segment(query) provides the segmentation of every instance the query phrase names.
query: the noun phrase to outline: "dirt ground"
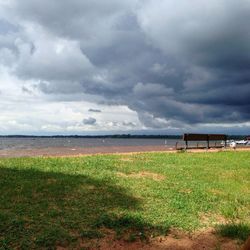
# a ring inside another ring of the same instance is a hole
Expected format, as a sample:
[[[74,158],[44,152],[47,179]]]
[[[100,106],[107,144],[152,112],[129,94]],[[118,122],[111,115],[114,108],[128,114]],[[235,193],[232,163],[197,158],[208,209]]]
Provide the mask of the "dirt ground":
[[[104,238],[97,240],[93,240],[90,242],[82,242],[81,245],[82,249],[97,250],[156,250],[244,250],[250,250],[249,245],[244,249],[243,243],[238,241],[227,238],[221,237],[216,234],[212,228],[207,230],[190,235],[180,232],[172,230],[167,236],[154,238],[148,242],[144,242],[139,240],[132,242],[122,239],[115,239],[113,232]],[[58,248],[58,250],[63,250],[63,248]]]

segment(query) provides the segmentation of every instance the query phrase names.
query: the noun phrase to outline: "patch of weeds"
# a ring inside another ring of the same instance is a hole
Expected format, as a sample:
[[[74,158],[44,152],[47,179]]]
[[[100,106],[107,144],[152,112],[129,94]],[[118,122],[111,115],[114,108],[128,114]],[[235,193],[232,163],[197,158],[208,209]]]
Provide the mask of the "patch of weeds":
[[[20,244],[20,250],[23,250],[32,249],[32,244],[29,240],[25,239],[21,241]]]
[[[186,149],[181,149],[176,151],[178,152],[176,153],[182,154],[180,153],[185,153],[186,151]]]
[[[84,238],[92,239],[101,238],[104,236],[101,232],[94,230],[85,230],[87,231],[82,231],[80,234],[81,237]]]
[[[55,218],[61,215],[63,213],[61,211],[54,209],[50,209],[52,210],[48,211],[47,215],[52,218]]]
[[[138,235],[134,233],[131,233],[124,239],[128,242],[135,242],[137,240],[138,236]]]
[[[45,231],[36,238],[35,242],[38,246],[43,247],[45,247],[51,249],[55,249],[55,247],[59,245],[61,246],[65,246],[69,245],[69,243],[75,240],[72,236],[70,236],[67,232],[60,228],[54,227],[56,228],[50,228]]]
[[[0,241],[0,250],[11,250],[11,248],[9,246],[10,242],[6,241],[8,240],[2,239]]]
[[[105,214],[101,216],[100,216],[95,225],[97,227],[102,227],[102,226],[107,228],[114,229],[119,228],[117,229],[125,228],[129,228],[133,229],[142,230],[146,228],[144,227],[150,226],[146,224],[148,223],[144,223],[141,218],[135,217],[133,217],[129,215],[125,215],[120,217],[113,214],[111,215]]]
[[[217,228],[217,231],[220,235],[224,237],[228,237],[234,239],[238,239],[244,241],[249,237],[250,233],[250,226],[246,224],[227,224],[223,225],[219,225]]]
[[[103,227],[111,229],[113,229],[116,231],[117,237],[121,238],[125,233],[125,232],[129,233],[128,241],[133,241],[134,238],[138,239],[139,238],[142,240],[146,240],[149,235],[148,231],[152,234],[153,231],[155,235],[160,234],[164,234],[164,232],[168,231],[170,227],[156,227],[144,221],[143,220],[142,218],[134,216],[128,215],[124,215],[120,217],[116,215],[112,214],[113,215],[103,214],[97,221],[95,225],[97,227]]]
[[[237,218],[239,213],[238,214],[238,209],[237,204],[235,204],[231,203],[226,206],[228,207],[224,207],[221,212],[222,212],[223,215],[227,218],[233,219]]]
[[[19,233],[24,231],[25,227],[25,221],[21,219],[17,219],[15,218],[10,221],[8,227],[9,225],[9,230],[13,232]]]

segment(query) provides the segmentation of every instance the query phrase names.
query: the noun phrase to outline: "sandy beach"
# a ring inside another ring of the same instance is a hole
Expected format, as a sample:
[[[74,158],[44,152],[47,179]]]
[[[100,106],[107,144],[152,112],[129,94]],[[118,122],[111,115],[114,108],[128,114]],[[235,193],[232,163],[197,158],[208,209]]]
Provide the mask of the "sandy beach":
[[[59,157],[74,157],[83,155],[106,154],[126,154],[130,153],[151,152],[166,152],[170,153],[179,152],[173,147],[157,146],[117,146],[95,147],[73,147],[75,148],[67,147],[49,147],[45,148],[23,149],[6,149],[0,150],[0,157],[36,157],[43,156],[48,157],[46,156]],[[224,148],[210,148],[209,150],[205,149],[188,149],[187,152],[208,152],[229,151],[234,150],[230,148],[222,149]],[[250,147],[239,147],[234,151],[250,151]]]

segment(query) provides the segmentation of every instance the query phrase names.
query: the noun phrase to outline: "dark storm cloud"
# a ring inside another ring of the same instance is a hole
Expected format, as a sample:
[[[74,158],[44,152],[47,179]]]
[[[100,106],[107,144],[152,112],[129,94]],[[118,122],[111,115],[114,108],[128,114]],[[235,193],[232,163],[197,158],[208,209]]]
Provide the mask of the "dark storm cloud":
[[[84,93],[102,96],[102,102],[126,105],[137,112],[140,120],[147,126],[154,128],[161,128],[165,126],[181,127],[190,124],[239,122],[246,122],[250,120],[250,33],[249,29],[250,15],[250,1],[246,0],[215,0],[207,1],[203,0],[181,1],[169,0],[157,1],[118,1],[114,0],[100,1],[82,1],[78,0],[68,1],[64,0],[59,2],[48,0],[39,2],[30,0],[13,1],[13,6],[9,9],[15,20],[19,20],[25,34],[15,40],[15,46],[11,51],[18,50],[17,63],[13,71],[21,78],[39,80],[37,87],[43,92],[50,95],[69,94],[74,98],[74,94]],[[86,124],[93,124],[97,121],[91,117],[85,120]],[[7,20],[3,25],[4,33],[8,27]]]
[[[90,118],[83,119],[83,124],[88,125],[95,125],[96,123],[96,119],[92,117],[88,117]]]
[[[27,94],[32,95],[33,93],[31,90],[24,86],[22,88],[22,92]]]
[[[103,112],[99,109],[92,109],[92,108],[88,110],[90,112],[99,113]]]

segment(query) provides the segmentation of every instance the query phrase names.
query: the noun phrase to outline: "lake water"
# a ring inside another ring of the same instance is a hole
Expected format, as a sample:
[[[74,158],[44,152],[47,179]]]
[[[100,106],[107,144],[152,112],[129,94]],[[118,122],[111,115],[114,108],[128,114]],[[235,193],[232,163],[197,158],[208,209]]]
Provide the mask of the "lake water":
[[[110,146],[114,147],[125,146],[159,146],[174,147],[178,140],[178,146],[184,145],[182,140],[172,139],[147,139],[143,138],[139,139],[135,138],[0,138],[0,149],[30,149],[54,147],[64,147],[68,148],[81,147],[89,148],[96,147],[103,147]]]

